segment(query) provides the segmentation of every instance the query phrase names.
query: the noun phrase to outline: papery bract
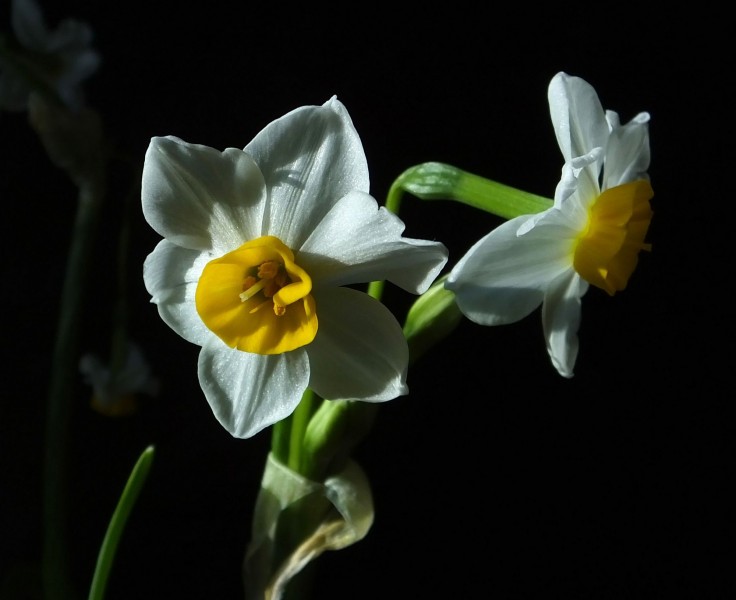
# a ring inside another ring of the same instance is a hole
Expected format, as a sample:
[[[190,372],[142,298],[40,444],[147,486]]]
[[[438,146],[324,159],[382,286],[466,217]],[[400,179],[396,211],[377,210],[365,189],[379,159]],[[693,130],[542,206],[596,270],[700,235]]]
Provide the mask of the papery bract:
[[[289,583],[306,565],[328,550],[339,550],[358,542],[366,536],[374,520],[373,498],[368,480],[362,468],[352,460],[348,460],[341,468],[321,482],[312,481],[278,462],[273,455],[269,453],[254,511],[252,540],[248,543],[244,564],[246,598],[262,598],[266,600],[278,600],[284,597]],[[289,513],[299,515],[299,525],[304,534],[292,542],[287,552],[278,552],[280,545],[286,543],[282,527],[289,528]]]

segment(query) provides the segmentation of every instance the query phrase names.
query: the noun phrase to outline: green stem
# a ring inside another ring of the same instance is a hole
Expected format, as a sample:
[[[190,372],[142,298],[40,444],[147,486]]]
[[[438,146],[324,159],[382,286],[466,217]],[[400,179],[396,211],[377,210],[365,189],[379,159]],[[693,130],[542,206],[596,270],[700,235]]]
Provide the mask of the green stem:
[[[302,468],[303,452],[303,441],[306,430],[310,420],[318,404],[318,399],[310,388],[307,388],[304,393],[300,402],[291,417],[291,426],[289,446],[289,457],[287,466],[294,471],[300,473]]]
[[[346,413],[349,402],[337,400],[323,402],[319,409],[314,415],[309,424],[304,441],[304,455],[302,475],[314,481],[323,481],[328,465],[333,457],[333,445],[341,442],[345,429]]]
[[[435,162],[427,162],[409,168],[396,179],[390,188],[386,203],[386,207],[397,212],[401,197],[406,190],[422,200],[453,200],[507,219],[515,218],[521,215],[539,213],[553,206],[552,200],[511,187],[462,170],[447,164]]]
[[[68,460],[73,394],[79,359],[79,334],[83,300],[86,294],[89,267],[102,201],[102,186],[95,181],[80,185],[77,213],[71,236],[71,243],[61,299],[60,313],[52,359],[52,369],[47,400],[44,477],[44,514],[45,532],[42,563],[45,598],[49,600],[67,600],[75,596],[69,571],[68,518]]]
[[[341,468],[343,462],[371,430],[380,404],[360,401],[336,400],[323,402],[310,421],[303,442],[304,454],[302,475],[314,481],[323,481],[332,470]]]
[[[291,418],[289,417],[276,423],[272,426],[271,441],[271,450],[277,460],[283,464],[287,464],[289,459],[289,443],[291,435]]]
[[[108,580],[119,542],[132,509],[136,502],[150,470],[154,454],[154,446],[149,446],[143,452],[135,464],[112,516],[100,549],[90,589],[89,600],[103,600]]]
[[[381,280],[377,281],[370,282],[368,288],[367,293],[372,297],[380,301],[382,296],[385,285],[385,280]]]
[[[406,171],[396,179],[390,188],[386,200],[386,209],[398,216],[404,190],[403,183],[406,178],[406,174],[412,169]]]

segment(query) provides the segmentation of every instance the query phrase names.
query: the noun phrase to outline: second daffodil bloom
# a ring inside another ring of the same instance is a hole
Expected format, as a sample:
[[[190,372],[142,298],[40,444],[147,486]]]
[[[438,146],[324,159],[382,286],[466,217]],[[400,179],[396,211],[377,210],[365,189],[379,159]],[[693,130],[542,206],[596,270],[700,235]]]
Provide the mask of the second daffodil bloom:
[[[425,292],[447,261],[447,249],[439,243],[402,237],[404,223],[369,196],[369,175],[363,146],[344,105],[334,97],[323,105],[299,107],[265,127],[243,150],[232,148],[221,151],[169,137],[153,138],[146,153],[142,181],[142,202],[145,219],[164,238],[144,262],[144,282],[164,321],[184,338],[200,346],[198,370],[200,384],[218,421],[234,436],[246,438],[292,414],[307,387],[324,398],[382,402],[407,393],[408,348],[399,323],[385,306],[367,294],[347,286],[385,279],[414,294]]]
[[[74,111],[80,110],[84,103],[81,83],[96,71],[100,62],[100,56],[91,46],[93,34],[88,25],[75,19],[65,19],[53,31],[47,28],[40,8],[35,0],[12,0],[11,18],[15,39],[6,41],[0,36],[0,108],[15,111],[27,110],[31,92],[45,87],[47,92],[55,94],[65,107]]]
[[[455,293],[459,308],[471,320],[483,325],[496,325],[519,321],[542,304],[543,329],[552,363],[562,376],[571,377],[578,350],[577,334],[581,315],[581,298],[592,284],[611,295],[624,289],[637,263],[639,251],[651,249],[644,240],[652,217],[650,203],[653,193],[647,172],[650,160],[648,124],[650,114],[642,112],[622,126],[617,113],[603,110],[595,90],[581,78],[559,73],[551,81],[548,95],[552,122],[565,162],[552,207],[540,213],[512,218],[478,241],[454,267],[445,286]]]

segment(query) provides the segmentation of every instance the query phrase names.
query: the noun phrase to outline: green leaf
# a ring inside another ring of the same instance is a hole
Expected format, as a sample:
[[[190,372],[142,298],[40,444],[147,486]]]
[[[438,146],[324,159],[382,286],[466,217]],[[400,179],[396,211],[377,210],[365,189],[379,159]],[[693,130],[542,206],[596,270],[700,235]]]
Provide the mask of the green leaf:
[[[133,468],[111,519],[100,549],[89,595],[89,600],[103,600],[107,583],[117,548],[128,518],[150,471],[154,453],[154,446],[148,446],[143,452]]]

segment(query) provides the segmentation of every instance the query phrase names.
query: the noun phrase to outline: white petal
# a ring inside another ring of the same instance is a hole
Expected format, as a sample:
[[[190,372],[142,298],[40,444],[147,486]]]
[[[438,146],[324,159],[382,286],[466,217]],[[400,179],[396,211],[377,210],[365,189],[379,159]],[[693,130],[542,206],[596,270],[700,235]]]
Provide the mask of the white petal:
[[[606,110],[605,112],[607,121],[609,125],[609,131],[612,131],[620,127],[620,118],[617,112],[612,110]]]
[[[522,216],[505,222],[476,243],[458,262],[449,274],[445,287],[455,293],[459,309],[471,320],[482,325],[497,325],[518,321],[537,308],[542,301],[546,287],[561,274],[572,269],[570,254],[570,243],[575,234],[566,227],[563,214],[556,208],[544,212],[545,219],[540,219],[533,228],[520,237],[517,232],[530,216]]]
[[[151,368],[140,347],[133,342],[129,342],[128,354],[124,369],[120,375],[121,384],[126,392],[133,392],[140,391],[153,396],[159,395],[160,382],[153,375]]]
[[[170,137],[153,137],[146,153],[142,178],[142,195],[143,211],[147,221],[157,232],[179,246],[203,250],[213,249],[219,255],[237,247],[246,241],[260,236],[264,202],[266,192],[262,174],[251,158],[239,149],[229,148],[222,152],[206,146],[185,143],[181,139]]]
[[[33,50],[40,52],[46,52],[46,42],[48,34],[40,8],[34,0],[13,0],[11,17],[13,30],[20,43],[27,48]]]
[[[243,352],[230,348],[213,336],[200,352],[198,370],[200,384],[216,418],[231,435],[238,438],[250,438],[263,429],[290,415],[299,403],[309,381],[309,366],[306,354],[302,349],[277,355],[261,355]]]
[[[611,134],[607,150],[603,189],[607,189],[626,183],[642,179],[648,179],[647,171],[650,163],[650,152],[648,126],[649,113],[641,113],[626,125],[614,129]]]
[[[401,237],[405,225],[397,216],[382,207],[367,193],[353,192],[339,200],[325,216],[305,242],[299,253],[299,260],[317,285],[339,286],[378,280],[388,280],[410,293],[423,293],[432,283],[447,261],[447,249],[440,243]]]
[[[76,52],[67,62],[65,71],[60,78],[60,81],[67,85],[78,84],[96,71],[101,61],[100,56],[95,52],[91,50],[83,50],[85,51]]]
[[[160,316],[173,330],[190,342],[201,345],[213,335],[206,327],[196,312],[195,295],[198,280],[203,268],[212,257],[198,251],[184,249],[174,245],[166,240],[162,240],[145,260],[143,272],[145,287],[152,297],[151,301],[157,305]]]
[[[94,388],[95,394],[101,391],[105,392],[105,386],[109,383],[110,375],[110,369],[96,354],[86,353],[80,358],[79,365],[79,369],[83,377],[84,382]]]
[[[557,140],[565,160],[586,154],[596,147],[605,147],[609,132],[604,110],[593,87],[579,77],[574,77],[559,72],[550,82],[548,93],[550,112]]]
[[[270,195],[264,221],[264,232],[279,237],[289,248],[299,248],[335,202],[352,190],[369,192],[369,180],[367,162],[361,141],[344,106],[334,98],[321,106],[306,106],[298,108],[269,124],[245,147],[245,151],[253,157],[264,174]]]
[[[580,324],[581,314],[581,298],[590,286],[573,271],[563,274],[554,281],[545,294],[542,312],[543,329],[547,343],[547,349],[554,366],[561,375],[568,378],[573,376],[573,370],[579,347],[577,332]]]
[[[56,29],[49,34],[46,43],[46,51],[52,53],[65,54],[68,56],[72,56],[88,47],[92,43],[93,35],[91,28],[85,23],[72,19],[64,19]]]
[[[597,148],[586,155],[569,160],[563,165],[561,178],[555,191],[554,207],[558,209],[566,209],[570,211],[582,210],[576,221],[586,223],[589,206],[600,194],[600,189],[598,181],[598,159],[603,156],[603,149]]]
[[[377,402],[389,400],[408,393],[406,378],[409,357],[408,346],[399,324],[389,310],[381,303],[364,293],[348,288],[334,288],[315,295],[319,320],[319,331],[314,341],[306,347],[311,367],[310,387],[325,399],[347,399]]]
[[[95,397],[103,404],[111,404],[123,396],[133,393],[143,393],[153,396],[157,395],[161,384],[153,375],[140,347],[131,342],[128,347],[125,364],[115,374],[115,379],[111,370],[96,354],[85,354],[80,358],[79,367],[86,383],[94,388]]]

